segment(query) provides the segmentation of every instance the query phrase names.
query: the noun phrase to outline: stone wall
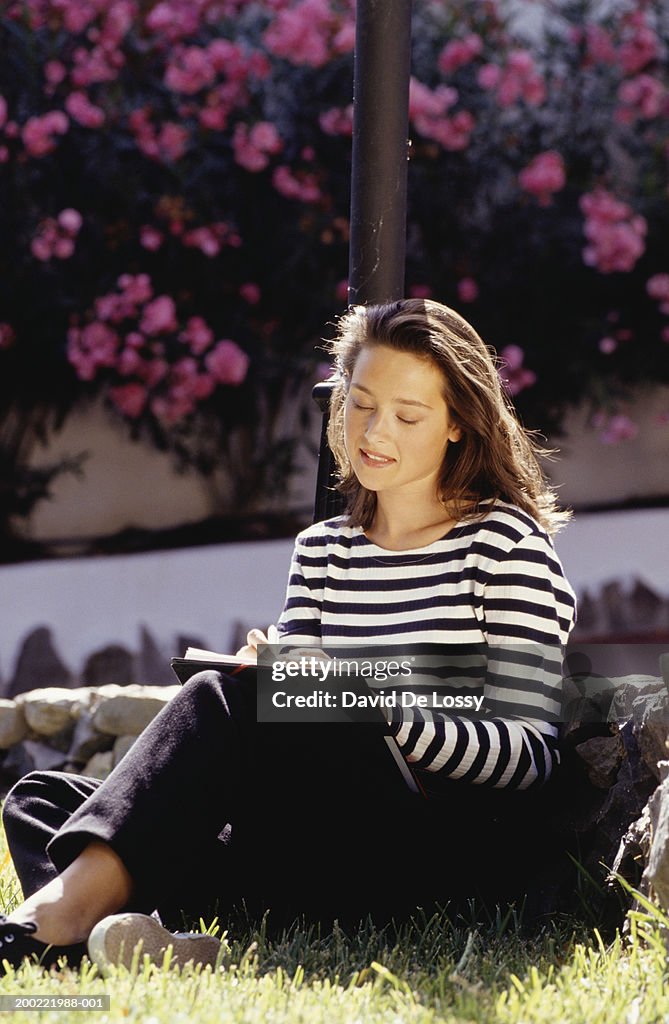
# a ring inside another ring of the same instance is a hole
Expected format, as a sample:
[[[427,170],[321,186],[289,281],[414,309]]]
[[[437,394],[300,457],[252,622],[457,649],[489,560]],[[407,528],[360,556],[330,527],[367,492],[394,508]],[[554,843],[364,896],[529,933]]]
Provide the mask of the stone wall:
[[[180,684],[158,687],[133,684],[124,686],[107,684],[95,687],[73,688],[52,687],[34,690],[19,695],[14,699],[0,699],[0,749],[3,753],[1,767],[5,792],[11,783],[32,770],[64,770],[104,779],[152,719],[180,689]]]

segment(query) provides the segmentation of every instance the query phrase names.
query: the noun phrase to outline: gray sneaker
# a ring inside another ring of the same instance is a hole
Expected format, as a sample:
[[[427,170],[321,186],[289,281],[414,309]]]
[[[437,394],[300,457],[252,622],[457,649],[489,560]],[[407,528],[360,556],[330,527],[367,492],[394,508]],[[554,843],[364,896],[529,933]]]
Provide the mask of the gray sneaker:
[[[222,948],[220,941],[213,936],[201,933],[173,933],[164,928],[154,917],[137,913],[123,913],[105,917],[94,927],[89,936],[87,945],[90,958],[104,973],[111,965],[122,965],[130,969],[136,949],[141,942],[137,955],[140,966],[146,954],[152,962],[161,965],[168,946],[172,947],[171,965],[182,966],[190,961],[195,965],[199,964],[215,966]]]

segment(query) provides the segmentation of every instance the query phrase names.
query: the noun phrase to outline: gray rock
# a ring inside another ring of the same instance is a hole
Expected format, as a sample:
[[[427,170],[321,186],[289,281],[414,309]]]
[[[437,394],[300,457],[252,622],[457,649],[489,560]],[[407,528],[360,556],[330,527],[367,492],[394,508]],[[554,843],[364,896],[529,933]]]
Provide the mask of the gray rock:
[[[638,698],[633,705],[633,718],[642,759],[647,765],[659,781],[660,777],[660,771],[659,764],[669,756],[669,750],[667,745],[669,740],[669,702],[666,691]]]
[[[83,696],[78,689],[69,689],[54,687],[48,687],[31,691],[17,696],[16,702],[23,710],[29,728],[39,735],[52,737],[74,726],[74,719],[71,713],[73,708],[77,708]]]
[[[52,686],[59,687],[69,687],[75,684],[74,676],[61,659],[54,646],[51,631],[47,626],[41,626],[31,631],[24,640],[18,657],[16,670],[4,696],[11,697],[33,689]]]
[[[54,749],[51,745],[37,740],[26,739],[9,750],[3,762],[3,771],[13,778],[19,778],[33,770],[46,771],[59,769],[68,761],[65,753]]]
[[[136,684],[125,688],[125,692],[108,698],[100,702],[93,715],[93,725],[99,731],[116,736],[139,735],[165,705],[181,688],[178,684],[171,687],[145,687]]]
[[[651,840],[650,800],[646,805],[640,817],[634,821],[623,835],[611,867],[610,873],[607,881],[611,888],[616,883],[616,874],[625,879],[643,895],[648,897],[650,883],[646,874],[645,867],[640,879],[639,874],[640,866],[647,865]],[[635,900],[635,909],[642,909],[637,905]]]
[[[599,789],[609,790],[615,782],[625,754],[623,742],[619,734],[611,736],[595,736],[577,745],[576,752],[586,765],[586,772],[591,783]]]
[[[651,826],[651,838],[644,878],[649,881],[663,908],[669,911],[669,778],[664,778],[651,797],[648,804]]]
[[[113,767],[113,753],[110,749],[109,751],[99,752],[93,755],[91,759],[86,764],[82,773],[86,776],[102,780],[106,779],[111,772]]]
[[[85,664],[83,674],[83,681],[86,686],[99,686],[110,683],[130,683],[137,678],[134,655],[120,644],[109,645],[90,655]]]
[[[80,709],[68,749],[68,757],[69,761],[80,766],[88,761],[95,753],[110,749],[111,738],[108,734],[102,733],[93,726],[93,713],[88,709]]]
[[[119,736],[114,743],[113,750],[113,765],[116,766],[116,765],[133,745],[137,737],[133,735],[127,735],[123,736]]]
[[[625,723],[631,719],[640,722],[643,718],[643,701],[648,699],[664,691],[663,682],[656,676],[638,674],[617,677],[612,680],[615,685],[614,698],[611,707],[611,720]]]
[[[8,749],[27,737],[28,729],[23,709],[11,700],[0,698],[0,749]]]

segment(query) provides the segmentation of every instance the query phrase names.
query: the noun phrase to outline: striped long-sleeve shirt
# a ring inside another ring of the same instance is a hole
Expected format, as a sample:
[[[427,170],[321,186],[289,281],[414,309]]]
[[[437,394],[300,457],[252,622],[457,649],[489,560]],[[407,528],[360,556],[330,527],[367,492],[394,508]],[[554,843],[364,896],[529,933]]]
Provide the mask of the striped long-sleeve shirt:
[[[279,633],[294,643],[319,646],[370,644],[451,646],[481,648],[493,652],[486,664],[484,688],[486,706],[496,710],[473,721],[460,715],[414,707],[393,711],[393,730],[405,758],[415,767],[432,773],[435,784],[441,776],[489,786],[522,789],[545,782],[559,758],[557,740],[561,698],[560,655],[575,620],[575,598],[547,533],[532,517],[515,506],[497,501],[483,519],[461,521],[437,542],[415,550],[395,552],[379,547],[342,516],[309,526],[296,537],[284,609],[279,620]]]

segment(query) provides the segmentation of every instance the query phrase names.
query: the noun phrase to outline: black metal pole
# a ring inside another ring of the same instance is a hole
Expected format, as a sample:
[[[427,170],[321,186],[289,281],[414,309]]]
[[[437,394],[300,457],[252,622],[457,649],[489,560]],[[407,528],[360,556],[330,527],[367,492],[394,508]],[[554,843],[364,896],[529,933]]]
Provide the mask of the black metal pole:
[[[412,0],[357,0],[354,62],[350,248],[349,253],[349,305],[384,302],[404,297],[406,239],[406,203],[408,160],[408,122]],[[329,400],[333,384],[325,380],[314,388],[313,395],[323,413],[323,418],[314,517],[317,521],[341,511],[341,501],[333,489],[333,463],[326,439]]]
[[[349,303],[379,303],[403,297],[405,276],[409,82],[411,50],[411,0],[358,0],[354,62],[354,85],[349,276]]]

